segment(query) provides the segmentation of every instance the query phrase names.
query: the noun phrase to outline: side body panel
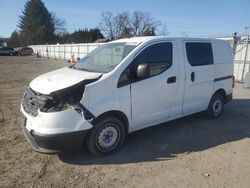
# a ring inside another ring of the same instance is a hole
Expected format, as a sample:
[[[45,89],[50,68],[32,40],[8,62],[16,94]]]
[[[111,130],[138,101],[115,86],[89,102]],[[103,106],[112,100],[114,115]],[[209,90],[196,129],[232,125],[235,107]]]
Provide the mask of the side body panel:
[[[192,42],[196,43],[197,42],[202,42],[200,43],[206,42],[210,43],[210,41],[200,40],[193,40],[195,41],[189,40],[185,41],[184,39],[183,44],[183,53],[185,54],[184,59],[185,65],[185,88],[183,104],[183,116],[202,111],[207,109],[209,103],[214,90],[214,64],[197,66],[192,66],[189,61],[188,63],[186,48],[186,43],[188,42]]]
[[[185,42],[192,42],[192,40],[174,39],[176,40],[171,40],[173,43],[173,65],[166,71],[156,76],[121,87],[117,87],[118,81],[122,73],[140,51],[146,46],[150,44],[150,42],[138,46],[136,50],[129,55],[119,66],[109,73],[103,75],[103,77],[99,80],[86,86],[84,95],[82,102],[88,109],[92,113],[97,117],[102,114],[109,111],[120,111],[126,115],[129,122],[129,132],[137,130],[174,119],[205,110],[207,107],[214,92],[218,89],[223,88],[226,92],[228,94],[232,93],[231,83],[231,79],[215,82],[215,78],[232,74],[232,63],[222,63],[218,64],[220,56],[220,50],[214,47],[214,42],[210,40],[194,40],[194,42],[210,42],[212,45],[214,60],[214,65],[196,66],[191,66],[187,59],[186,55]],[[172,76],[176,76],[177,80],[175,84],[167,84],[167,79]],[[195,81],[191,81],[191,73],[195,72]],[[155,40],[151,42],[163,42],[161,41]],[[230,46],[226,49],[230,50]],[[231,58],[228,59],[232,62]]]
[[[90,84],[85,87],[85,93],[82,102],[88,109],[92,113],[97,117],[102,114],[109,111],[113,111],[113,110],[122,112],[127,116],[129,123],[129,132],[133,131],[172,119],[176,117],[180,117],[182,112],[182,103],[183,91],[179,90],[180,79],[184,85],[183,79],[184,79],[183,73],[179,78],[180,73],[178,71],[179,66],[178,62],[177,43],[173,41],[173,65],[166,71],[156,76],[134,83],[120,87],[116,87],[121,74],[139,52],[146,46],[151,43],[143,45],[135,52],[129,55],[119,67],[109,73],[104,75],[101,79],[96,82]],[[167,84],[167,79],[172,76],[176,76],[177,80],[175,83]]]
[[[232,93],[232,80],[231,76],[233,75],[233,58],[232,51],[231,47],[229,43],[225,41],[214,41],[212,42],[214,58],[215,66],[215,80],[214,89],[215,91],[219,89],[224,89],[226,93],[226,95],[228,95]]]

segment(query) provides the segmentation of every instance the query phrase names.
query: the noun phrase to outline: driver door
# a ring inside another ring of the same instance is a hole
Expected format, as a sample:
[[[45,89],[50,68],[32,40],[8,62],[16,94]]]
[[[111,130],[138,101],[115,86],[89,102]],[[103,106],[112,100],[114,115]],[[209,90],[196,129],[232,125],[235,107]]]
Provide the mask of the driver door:
[[[172,49],[175,47],[174,42],[168,42],[162,42],[154,43],[145,47],[134,59],[127,69],[126,68],[124,72],[121,76],[120,80],[124,82],[120,82],[120,86],[130,84],[130,93],[132,121],[132,129],[136,130],[166,121],[171,117],[171,115],[175,116],[175,113],[181,113],[182,109],[182,104],[181,99],[178,101],[176,96],[178,88],[178,72],[177,63],[173,55],[174,50]],[[147,64],[149,68],[148,75],[143,78],[138,79],[136,73],[137,67],[142,64]],[[171,109],[174,109],[174,112],[171,113]],[[128,75],[130,75],[128,79]]]

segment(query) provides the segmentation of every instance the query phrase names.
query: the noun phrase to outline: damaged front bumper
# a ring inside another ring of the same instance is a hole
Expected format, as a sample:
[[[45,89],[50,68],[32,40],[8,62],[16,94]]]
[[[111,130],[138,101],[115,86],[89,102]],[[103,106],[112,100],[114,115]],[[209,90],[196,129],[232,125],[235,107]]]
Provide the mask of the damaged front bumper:
[[[24,122],[22,126],[23,133],[31,145],[32,149],[39,152],[44,153],[57,153],[63,151],[69,150],[73,150],[81,147],[85,137],[92,127],[93,127],[89,121],[85,120],[83,116],[82,116],[77,112],[74,109],[57,112],[46,113],[38,111],[38,115],[36,117],[32,116],[25,111],[21,104],[21,111],[24,116]]]
[[[22,125],[22,130],[25,137],[28,141],[30,144],[32,149],[36,151],[41,153],[52,154],[57,153],[68,150],[73,150],[81,147],[85,137],[89,131],[90,130],[86,130],[80,131],[67,133],[55,134],[44,134],[38,133],[32,130],[30,131],[24,126],[26,125]]]

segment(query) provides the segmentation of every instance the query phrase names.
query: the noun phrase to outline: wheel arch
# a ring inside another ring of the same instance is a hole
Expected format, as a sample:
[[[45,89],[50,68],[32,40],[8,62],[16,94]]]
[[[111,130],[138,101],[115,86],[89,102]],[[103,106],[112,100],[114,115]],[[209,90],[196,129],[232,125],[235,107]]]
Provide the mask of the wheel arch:
[[[223,96],[224,102],[226,101],[226,93],[224,89],[222,88],[218,89],[217,89],[210,98],[207,108],[208,108],[210,103],[212,99],[215,94],[219,94]]]
[[[226,100],[226,92],[223,88],[219,88],[221,89],[216,90],[213,95],[212,98],[215,94],[219,94],[223,96],[224,100]]]
[[[104,113],[103,113],[96,117],[93,123],[94,125],[99,119],[110,116],[118,118],[120,120],[121,120],[125,127],[126,134],[128,133],[129,129],[129,122],[127,117],[126,114],[120,111],[116,110],[111,110],[113,111],[108,111]]]

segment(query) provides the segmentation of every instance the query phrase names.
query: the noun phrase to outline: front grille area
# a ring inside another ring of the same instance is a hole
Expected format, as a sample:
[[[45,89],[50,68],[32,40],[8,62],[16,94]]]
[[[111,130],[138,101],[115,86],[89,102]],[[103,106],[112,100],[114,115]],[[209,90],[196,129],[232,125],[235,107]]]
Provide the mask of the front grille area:
[[[22,102],[23,109],[28,113],[33,116],[37,116],[38,114],[38,109],[42,109],[46,103],[50,98],[50,96],[45,95],[38,93],[34,91],[30,88],[28,88],[24,95]]]

